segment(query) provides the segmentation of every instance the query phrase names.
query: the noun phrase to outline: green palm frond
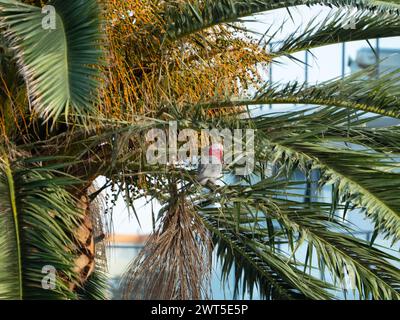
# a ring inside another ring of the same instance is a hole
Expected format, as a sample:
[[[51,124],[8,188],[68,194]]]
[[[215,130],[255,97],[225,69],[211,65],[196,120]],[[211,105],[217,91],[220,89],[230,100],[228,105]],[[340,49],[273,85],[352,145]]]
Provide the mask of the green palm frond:
[[[1,213],[0,224],[2,231],[0,237],[0,298],[5,299],[69,299],[76,298],[74,293],[69,290],[68,282],[77,283],[77,277],[74,273],[74,256],[73,252],[75,244],[71,235],[77,229],[80,216],[79,210],[75,208],[75,201],[65,189],[75,181],[70,178],[55,177],[53,171],[38,167],[26,167],[21,161],[11,161],[2,153],[0,167],[0,209]],[[50,266],[56,270],[55,289],[42,288],[42,281],[48,273],[42,273],[45,266]]]
[[[261,89],[257,93],[254,97],[248,99],[237,97],[233,97],[228,100],[223,100],[201,104],[205,108],[219,108],[241,106],[247,106],[267,104],[303,104],[312,105],[333,106],[369,112],[392,117],[400,118],[399,91],[400,93],[400,70],[389,72],[383,75],[378,79],[370,77],[374,69],[369,68],[350,75],[343,79],[334,79],[318,84],[308,86],[304,83],[292,82],[283,85],[279,83],[270,86],[267,84]]]
[[[328,116],[320,119],[320,126],[314,127],[310,125],[302,131],[296,129],[273,127],[263,124],[263,120],[254,122],[259,128],[260,144],[261,152],[268,154],[269,160],[281,162],[287,172],[292,172],[296,167],[306,171],[318,169],[321,173],[320,185],[330,184],[335,186],[340,195],[340,199],[346,201],[351,199],[351,203],[366,211],[367,215],[375,221],[377,228],[391,237],[396,241],[400,239],[400,203],[396,199],[396,190],[400,189],[399,180],[398,165],[396,159],[396,150],[387,146],[380,147],[386,137],[382,137],[381,142],[362,135],[362,130],[350,129],[342,113],[342,125],[329,125],[336,122]],[[393,136],[396,131],[392,131],[393,145],[398,141],[398,136]],[[295,120],[291,125],[296,126]],[[285,124],[289,125],[288,118]],[[321,124],[326,126],[324,130]],[[265,118],[268,124],[268,117]]]
[[[307,274],[305,274],[295,267],[287,262],[288,257],[281,253],[271,249],[265,238],[266,231],[258,229],[257,231],[245,226],[250,223],[245,218],[243,223],[225,217],[218,218],[219,210],[211,209],[200,210],[203,220],[207,228],[213,233],[214,243],[217,249],[217,254],[222,264],[223,275],[227,278],[233,271],[235,275],[235,281],[234,296],[240,296],[239,288],[242,288],[242,296],[248,291],[251,295],[257,287],[262,297],[269,300],[284,299],[282,300],[301,299],[330,299],[333,297],[325,290],[330,287],[325,283]]]
[[[42,27],[42,21],[47,18],[42,12],[41,8],[29,5],[13,0],[0,0],[0,32],[4,34],[17,56],[20,70],[25,79],[31,105],[44,119],[56,118],[63,114],[67,117],[71,113],[82,115],[94,110],[93,102],[96,97],[96,91],[98,84],[98,66],[100,62],[100,11],[96,0],[82,1],[63,1],[55,0],[50,3],[56,10],[55,30]]]
[[[324,176],[321,180],[326,184],[332,184],[337,187],[342,199],[351,199],[351,203],[361,208],[366,210],[366,214],[374,220],[378,229],[390,236],[397,242],[400,238],[399,230],[400,224],[400,210],[399,203],[396,198],[395,193],[399,188],[398,180],[400,174],[394,171],[397,167],[396,163],[387,161],[386,155],[375,155],[364,152],[351,151],[342,149],[325,147],[304,143],[292,144],[288,149],[276,147],[277,152],[296,152],[291,154],[291,162],[298,156],[300,157],[305,156],[302,160],[306,159],[312,163],[312,168],[317,169],[321,169]]]
[[[300,182],[292,183],[280,182],[273,178],[268,178],[252,185],[222,187],[216,191],[222,196],[210,196],[212,201],[221,202],[221,208],[213,209],[205,209],[204,217],[207,226],[207,219],[213,219],[218,227],[223,232],[229,230],[232,234],[228,241],[235,244],[245,237],[244,244],[253,245],[254,252],[262,252],[266,255],[271,255],[271,242],[267,230],[267,218],[276,219],[280,226],[275,228],[276,241],[287,239],[288,249],[292,254],[286,261],[286,270],[296,267],[305,271],[308,263],[312,268],[311,262],[312,258],[309,254],[305,261],[295,261],[295,252],[302,246],[308,247],[309,252],[314,252],[320,273],[327,267],[334,279],[338,290],[342,290],[341,286],[346,280],[346,271],[351,270],[354,274],[354,288],[362,299],[400,299],[400,272],[392,263],[399,262],[396,258],[384,252],[372,247],[367,243],[351,235],[351,227],[345,227],[330,214],[331,204],[315,203],[310,204],[287,199],[287,197],[296,196],[295,186]],[[251,272],[244,277],[250,284],[252,280]],[[237,282],[241,276],[237,275]]]
[[[400,128],[396,126],[377,128],[370,125],[376,120],[381,119],[381,116],[370,116],[362,112],[350,112],[346,109],[342,109],[335,107],[310,107],[302,110],[284,113],[280,112],[263,116],[251,118],[250,122],[259,130],[267,133],[270,139],[279,139],[279,137],[286,137],[291,136],[296,139],[316,141],[319,143],[325,141],[332,143],[342,143],[350,145],[356,145],[375,152],[386,154],[388,158],[393,157],[400,153],[399,143],[400,137]]]
[[[313,19],[304,28],[300,28],[287,36],[282,40],[272,45],[271,53],[274,57],[289,56],[299,51],[308,50],[318,47],[337,43],[378,38],[392,37],[400,35],[400,11],[396,10],[388,10],[384,12],[375,12],[368,9],[360,9],[356,12],[349,15],[349,8],[340,8],[339,10],[330,12],[324,19],[318,19],[318,15]],[[352,21],[354,22],[353,28],[346,29],[344,26]],[[275,39],[272,37],[266,41],[266,45]],[[267,39],[267,35],[263,38]]]
[[[315,249],[320,271],[326,266],[338,283],[343,283],[345,275],[344,272],[350,269],[355,272],[354,285],[361,299],[400,299],[400,273],[397,267],[385,260],[400,262],[395,258],[375,248],[371,248],[369,243],[345,234],[344,229],[337,232],[331,230],[338,226],[328,221],[328,215],[325,213],[326,221],[318,217],[317,211],[315,206],[304,210],[298,209],[299,204],[293,203],[286,208],[284,204],[279,203],[281,211],[277,211],[284,223],[291,226],[294,230],[299,231],[299,236],[305,238],[309,245]]]
[[[205,1],[192,1],[189,3],[184,3],[180,6],[172,6],[165,12],[165,19],[168,24],[167,29],[169,37],[173,39],[180,38],[190,34],[195,33],[210,27],[223,23],[235,22],[244,17],[249,16],[266,11],[282,8],[303,5],[311,6],[320,4],[332,7],[351,7],[363,10],[368,10],[373,13],[384,14],[390,11],[398,13],[400,8],[398,0],[388,1],[346,0],[294,0],[280,1],[258,0],[224,0],[220,1],[210,0]]]
[[[78,288],[77,293],[80,300],[103,300],[107,299],[108,277],[104,272],[100,272],[99,270],[95,270],[89,277],[85,283],[82,288]]]

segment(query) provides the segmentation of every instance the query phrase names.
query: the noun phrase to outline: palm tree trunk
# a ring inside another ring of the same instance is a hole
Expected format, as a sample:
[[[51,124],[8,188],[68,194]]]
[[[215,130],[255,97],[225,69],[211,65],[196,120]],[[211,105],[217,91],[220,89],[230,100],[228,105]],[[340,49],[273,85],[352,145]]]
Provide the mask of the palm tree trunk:
[[[96,269],[106,269],[105,252],[104,245],[101,243],[104,238],[103,227],[101,222],[100,213],[101,207],[98,202],[91,202],[89,198],[89,193],[95,189],[91,186],[84,191],[78,198],[77,209],[82,211],[83,217],[80,225],[74,234],[76,245],[76,254],[74,271],[79,275],[79,283],[77,284],[70,283],[70,290],[74,291],[78,289],[78,285],[84,287],[86,282]]]
[[[76,240],[76,254],[74,271],[79,275],[79,285],[84,285],[84,284],[93,271],[95,266],[95,251],[94,244],[93,227],[91,219],[90,207],[89,202],[88,196],[85,194],[78,198],[77,209],[83,212],[83,218],[80,226],[76,231],[74,236]],[[69,287],[72,292],[77,289],[77,283],[70,283]]]

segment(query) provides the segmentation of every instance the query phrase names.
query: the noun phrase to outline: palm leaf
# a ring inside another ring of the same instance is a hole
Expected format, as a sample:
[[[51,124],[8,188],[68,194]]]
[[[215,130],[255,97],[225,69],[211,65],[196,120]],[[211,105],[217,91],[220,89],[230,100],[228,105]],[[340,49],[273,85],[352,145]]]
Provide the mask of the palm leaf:
[[[167,21],[167,30],[169,38],[174,39],[180,38],[200,31],[222,23],[228,23],[237,21],[241,18],[262,12],[282,8],[303,5],[324,5],[332,7],[351,7],[363,10],[369,10],[372,12],[380,14],[390,11],[399,13],[398,0],[388,1],[379,1],[381,2],[358,0],[294,0],[280,1],[258,0],[221,0],[219,1],[211,0],[205,1],[194,1],[189,4],[185,2],[180,6],[171,6],[166,10],[164,19]]]
[[[378,38],[392,37],[400,35],[400,25],[399,20],[400,14],[399,10],[387,10],[383,12],[377,12],[368,8],[360,8],[357,12],[349,14],[349,9],[345,7],[329,13],[324,19],[320,19],[316,16],[303,28],[298,28],[297,30],[285,37],[285,39],[276,43],[272,46],[271,52],[274,57],[289,56],[296,52],[337,43]],[[354,29],[347,29],[343,27],[348,22],[350,18],[355,22]],[[271,38],[267,40],[265,46],[275,39]]]
[[[242,285],[243,295],[248,291],[251,296],[255,288],[258,288],[262,297],[268,299],[329,299],[333,297],[325,290],[330,286],[312,277],[303,273],[295,267],[287,263],[287,257],[282,253],[276,252],[269,247],[265,238],[266,232],[255,232],[244,227],[248,222],[246,219],[243,226],[240,221],[236,223],[235,221],[229,223],[229,218],[218,218],[219,210],[211,209],[200,209],[203,220],[207,228],[212,232],[218,256],[223,264],[223,275],[227,278],[230,273],[234,270],[235,280],[235,296],[239,295],[239,289]],[[241,227],[235,229],[239,223]]]
[[[80,213],[75,207],[75,201],[64,188],[76,182],[70,178],[55,178],[51,170],[37,170],[33,167],[27,168],[19,161],[11,161],[3,154],[1,158],[0,169],[0,224],[2,232],[0,236],[0,298],[5,299],[68,299],[75,298],[75,294],[69,290],[68,283],[76,283],[78,279],[73,270],[74,264],[74,243],[72,235],[79,225]],[[42,273],[45,266],[50,266],[56,270],[55,289],[48,290],[42,287],[42,280],[47,275]]]
[[[316,203],[311,204],[287,199],[287,197],[296,196],[295,187],[300,182],[290,183],[270,178],[248,186],[229,186],[220,188],[211,197],[212,201],[221,202],[221,209],[205,209],[206,222],[210,215],[216,221],[219,228],[224,232],[228,229],[232,233],[238,225],[240,231],[231,236],[227,246],[231,247],[248,234],[244,243],[254,245],[253,251],[257,249],[265,253],[272,246],[268,241],[265,220],[269,217],[278,221],[284,233],[277,233],[278,237],[285,239],[285,233],[293,257],[300,246],[307,244],[315,250],[320,272],[327,268],[340,286],[345,280],[345,271],[350,268],[355,272],[355,288],[363,299],[400,299],[400,274],[397,268],[387,261],[398,262],[396,258],[375,248],[351,235],[351,229],[345,228],[330,213],[330,204]],[[308,265],[306,260],[301,263],[287,258],[287,263],[298,268]],[[242,209],[239,214],[234,212],[235,203],[240,203]],[[251,281],[250,273],[245,279]]]
[[[98,84],[98,68],[100,53],[99,46],[100,37],[99,8],[96,0],[82,1],[77,0],[67,2],[56,0],[50,2],[56,10],[56,28],[47,30],[42,27],[42,20],[46,17],[41,13],[41,8],[24,4],[14,0],[0,0],[0,30],[7,38],[10,45],[16,53],[20,70],[25,79],[31,104],[39,114],[46,119],[55,118],[63,114],[67,117],[70,113],[83,114],[93,111],[93,102]]]
[[[395,191],[400,187],[399,180],[398,166],[396,160],[396,150],[392,147],[386,152],[387,145],[380,147],[381,142],[362,135],[362,130],[348,129],[352,124],[348,125],[346,115],[342,113],[342,125],[330,125],[338,120],[327,115],[319,120],[320,126],[309,125],[301,131],[301,125],[296,129],[284,128],[272,130],[279,127],[275,125],[268,125],[268,116],[254,123],[261,129],[258,133],[261,137],[259,143],[264,153],[269,154],[269,159],[273,161],[282,161],[285,171],[291,172],[296,168],[300,168],[306,171],[316,169],[320,170],[322,175],[320,185],[331,184],[337,187],[342,200],[351,199],[351,203],[366,211],[367,216],[371,217],[376,222],[376,227],[395,241],[400,240],[400,203],[396,200]],[[299,125],[294,118],[292,127]],[[291,122],[286,117],[286,126]],[[322,124],[326,127],[321,131]],[[398,141],[396,135],[393,141]],[[352,146],[346,146],[350,142]],[[333,136],[332,131],[336,132]],[[354,149],[357,144],[358,148]]]
[[[369,112],[392,117],[400,118],[399,92],[400,92],[400,70],[389,72],[383,75],[378,79],[369,77],[374,70],[370,68],[350,75],[343,79],[334,79],[318,84],[307,86],[305,83],[293,82],[282,85],[278,83],[271,86],[267,84],[261,89],[257,93],[253,98],[249,99],[238,97],[232,97],[227,100],[221,100],[200,105],[205,108],[217,108],[236,107],[269,104],[301,104],[314,105],[333,106]]]

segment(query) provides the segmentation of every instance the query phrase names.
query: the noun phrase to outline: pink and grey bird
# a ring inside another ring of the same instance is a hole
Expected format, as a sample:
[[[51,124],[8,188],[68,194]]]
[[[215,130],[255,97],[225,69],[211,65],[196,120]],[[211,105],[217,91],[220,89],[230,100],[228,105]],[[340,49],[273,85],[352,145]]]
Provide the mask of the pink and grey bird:
[[[198,177],[197,175],[198,180],[201,185],[205,185],[209,182],[216,185],[218,179],[222,177],[223,155],[223,147],[221,143],[216,143],[208,147],[208,157],[202,157],[198,169]]]

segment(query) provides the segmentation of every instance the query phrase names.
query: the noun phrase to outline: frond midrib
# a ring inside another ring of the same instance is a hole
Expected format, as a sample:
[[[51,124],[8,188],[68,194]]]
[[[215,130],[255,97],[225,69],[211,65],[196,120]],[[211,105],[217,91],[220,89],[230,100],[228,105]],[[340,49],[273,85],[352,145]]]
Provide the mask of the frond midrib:
[[[12,211],[13,220],[14,224],[14,230],[16,242],[17,259],[18,279],[18,295],[20,300],[24,299],[23,298],[23,280],[22,261],[21,244],[21,240],[19,222],[19,218],[16,199],[14,179],[11,167],[8,158],[4,157],[5,166],[5,170],[7,178],[9,194],[9,198]]]

